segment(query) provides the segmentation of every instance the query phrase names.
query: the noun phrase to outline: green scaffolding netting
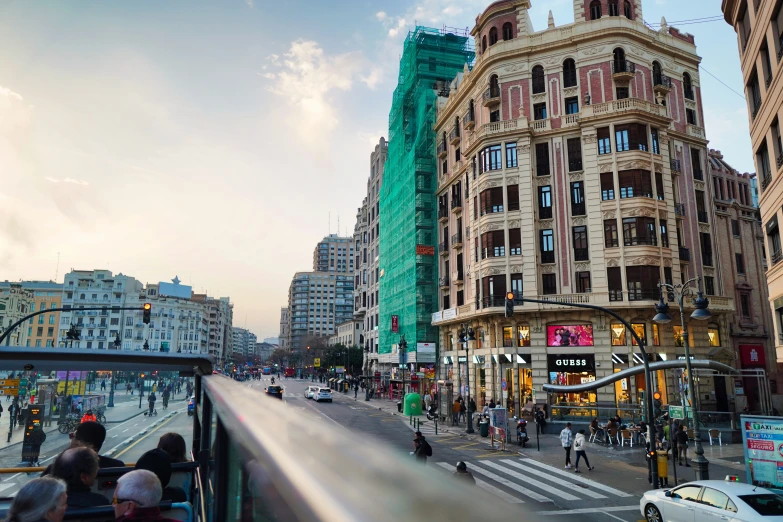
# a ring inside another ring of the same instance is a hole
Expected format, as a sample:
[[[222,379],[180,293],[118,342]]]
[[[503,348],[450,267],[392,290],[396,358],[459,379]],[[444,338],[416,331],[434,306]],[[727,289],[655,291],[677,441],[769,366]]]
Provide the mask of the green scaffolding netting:
[[[418,342],[438,342],[437,329],[431,326],[431,314],[438,310],[437,271],[437,225],[435,195],[437,171],[434,129],[436,110],[436,82],[450,83],[474,58],[471,39],[465,31],[418,27],[406,37],[400,64],[400,70],[389,118],[389,145],[380,200],[379,256],[382,273],[379,283],[379,353],[388,353],[404,334],[410,351],[415,351]],[[392,315],[398,315],[398,333],[392,333]],[[417,246],[430,248],[431,254],[417,255]]]

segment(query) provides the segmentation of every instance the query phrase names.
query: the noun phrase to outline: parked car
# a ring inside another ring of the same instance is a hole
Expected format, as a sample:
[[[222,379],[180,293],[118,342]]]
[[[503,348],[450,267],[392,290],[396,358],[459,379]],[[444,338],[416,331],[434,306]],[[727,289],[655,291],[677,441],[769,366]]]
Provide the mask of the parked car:
[[[689,522],[705,520],[725,520],[733,522],[770,522],[774,520],[783,520],[783,498],[769,490],[749,484],[737,482],[737,476],[728,476],[725,481],[709,480],[689,482],[668,490],[657,489],[646,492],[640,500],[641,513],[648,522]]]
[[[308,386],[304,394],[307,399],[311,399],[313,398],[315,393],[318,389],[320,387],[316,386]]]
[[[283,387],[278,385],[271,385],[266,388],[266,394],[275,398],[282,399],[283,397]]]
[[[330,389],[328,388],[319,387],[314,394],[313,399],[317,402],[324,401],[333,402],[332,394]]]

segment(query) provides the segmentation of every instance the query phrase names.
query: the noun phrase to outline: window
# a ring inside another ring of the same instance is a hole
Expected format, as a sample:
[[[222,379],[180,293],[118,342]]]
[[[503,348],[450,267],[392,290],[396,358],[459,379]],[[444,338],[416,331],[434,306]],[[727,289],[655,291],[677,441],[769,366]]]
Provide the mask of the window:
[[[542,274],[542,291],[543,295],[549,295],[557,293],[556,280],[555,274]]]
[[[548,143],[539,143],[535,145],[536,157],[536,171],[538,176],[543,176],[550,175],[550,169],[548,147]]]
[[[735,237],[740,237],[740,232],[739,221],[735,219],[731,219],[731,224],[732,232]]]
[[[707,296],[711,296],[715,295],[714,278],[715,277],[710,276],[706,276],[704,277],[705,289],[705,293]]]
[[[554,251],[553,234],[553,229],[540,230],[540,241],[541,263],[555,263]]]
[[[653,323],[652,325],[653,339],[653,345],[656,346],[660,346],[660,339],[659,326],[657,323]]]
[[[586,214],[584,191],[584,183],[580,181],[571,183],[571,210],[573,216]]]
[[[661,246],[665,248],[669,248],[669,244],[667,224],[666,220],[659,220],[659,226],[661,242]]]
[[[567,115],[576,114],[579,112],[578,96],[573,97],[565,98],[564,103],[565,101],[565,110]]]
[[[623,127],[616,127],[615,134],[615,143],[617,152],[627,151],[630,150],[629,133],[628,129]]]
[[[578,171],[583,170],[581,140],[578,136],[577,138],[569,138],[567,141],[568,160],[569,166],[569,172]]]
[[[601,4],[599,0],[593,0],[590,4],[590,20],[596,20],[601,18],[602,14]]]
[[[710,233],[700,232],[700,242],[703,264],[706,266],[713,266],[712,248],[711,241]]]
[[[481,172],[486,172],[492,170],[499,170],[503,168],[502,155],[500,145],[493,145],[486,148],[479,152],[479,156],[481,160]]]
[[[480,200],[481,202],[480,207],[482,216],[487,214],[503,212],[504,211],[503,204],[503,187],[495,187],[493,188],[487,189],[480,193]]]
[[[646,197],[653,198],[651,180],[649,171],[639,170],[627,170],[618,172],[620,194],[620,198]]]
[[[626,333],[626,328],[624,324],[620,323],[610,323],[611,337],[611,346],[624,346],[627,344]]]
[[[590,271],[582,271],[580,272],[576,272],[576,293],[591,293],[591,288]]]
[[[49,315],[49,324],[55,324],[55,316],[56,315],[53,314]]]
[[[507,207],[508,211],[517,211],[520,209],[519,202],[519,196],[518,185],[507,185]]]
[[[574,59],[568,58],[563,63],[563,84],[565,88],[573,87],[577,85],[577,79],[575,63]]]
[[[755,119],[762,102],[760,87],[757,74],[753,71],[746,88],[748,94],[747,98],[750,105],[750,110],[752,119]]]
[[[663,175],[659,172],[655,172],[656,191],[656,195],[657,199],[663,201],[665,198],[663,182]]]
[[[645,346],[647,346],[646,331],[646,323],[631,323],[632,330],[641,340]],[[631,336],[632,345],[637,346],[638,344],[633,336]]]
[[[660,279],[660,269],[656,266],[631,266],[626,268],[626,278],[628,286],[628,291],[629,301],[648,300],[655,300],[660,295],[656,285]]]
[[[489,45],[491,46],[498,42],[498,33],[497,28],[493,27],[492,27],[489,32]]]
[[[490,117],[490,122],[499,122],[501,118],[500,117],[500,111],[498,108],[497,110],[491,111],[489,115]]]
[[[629,218],[623,218],[623,233],[625,246],[648,245],[657,246],[657,238],[655,232],[655,219],[650,217],[633,217]]]
[[[647,151],[648,147],[647,136],[647,129],[646,125],[639,124],[615,125],[616,150],[619,152],[631,150],[638,150]]]
[[[619,240],[617,223],[617,219],[609,219],[604,220],[605,248],[619,247]]]
[[[686,108],[686,120],[688,124],[695,125],[697,124],[696,120],[695,111],[692,109]]]
[[[532,93],[537,94],[545,92],[546,88],[545,75],[543,67],[540,65],[535,65],[532,70]]]
[[[587,226],[577,226],[572,229],[574,253],[574,257],[575,261],[587,261],[589,258],[589,253],[587,233]]]
[[[737,273],[740,274],[745,274],[744,258],[742,253],[735,253],[735,257]]]
[[[502,29],[502,37],[504,41],[511,40],[513,37],[513,28],[511,22],[507,22],[503,24]]]
[[[694,100],[694,94],[692,84],[691,76],[687,72],[683,74],[683,89],[684,97],[690,100]]]
[[[769,158],[766,141],[763,141],[756,154],[756,157],[758,168],[761,174],[761,187],[762,191],[765,190],[771,181],[771,172]]]
[[[530,330],[529,326],[517,326],[518,338],[518,346],[523,346],[530,347]]]
[[[619,9],[618,0],[608,0],[608,12],[609,16],[619,16]]]
[[[777,58],[779,62],[783,54],[783,4],[778,4],[777,10],[773,13],[772,21],[774,41],[776,46]]]
[[[514,229],[509,229],[509,255],[521,255],[521,229],[517,228],[512,228]]]
[[[654,128],[651,128],[652,148],[652,152],[655,154],[660,154],[660,150],[659,139],[658,129]]]
[[[742,293],[740,296],[741,311],[742,317],[750,319],[751,318],[750,303],[750,299],[748,294]]]
[[[627,0],[625,0],[623,4],[624,8],[624,16],[628,19],[632,20],[633,19],[631,3]]]
[[[487,42],[486,35],[485,35],[483,36],[482,37],[482,53],[486,51],[487,46]]]
[[[478,197],[474,195],[473,202],[474,220],[478,220],[478,211],[479,207],[478,202]]]
[[[610,136],[608,127],[597,128],[598,151],[598,155],[611,154],[612,151],[611,146]]]
[[[626,86],[617,86],[616,89],[616,98],[617,100],[628,99],[629,97],[629,88]]]
[[[602,200],[606,201],[615,199],[614,180],[614,176],[612,172],[606,172],[600,174],[601,189],[602,195]]]
[[[552,199],[551,186],[547,185],[538,187],[538,219],[552,219]]]
[[[504,231],[502,230],[493,231],[487,232],[481,235],[482,253],[482,259],[493,257],[501,257],[505,256]]]
[[[710,346],[716,347],[720,347],[720,338],[719,327],[713,323],[708,326],[708,341]]]
[[[506,284],[505,275],[498,276],[487,276],[482,279],[484,301],[489,305],[491,303],[496,302],[498,306],[502,306],[502,302],[505,300],[506,288]]]
[[[623,301],[622,284],[622,276],[620,267],[607,267],[607,275],[609,294],[609,301]]]
[[[516,143],[505,143],[506,155],[506,168],[515,168],[518,166],[517,153],[517,148]]]
[[[546,103],[545,102],[541,103],[535,104],[533,105],[534,113],[534,120],[542,120],[547,118]]]

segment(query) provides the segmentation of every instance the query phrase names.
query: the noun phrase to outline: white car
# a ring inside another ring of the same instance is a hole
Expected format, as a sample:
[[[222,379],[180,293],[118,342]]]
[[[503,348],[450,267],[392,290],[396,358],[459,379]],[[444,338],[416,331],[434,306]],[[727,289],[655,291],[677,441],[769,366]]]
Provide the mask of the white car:
[[[333,400],[332,394],[330,388],[325,388],[319,387],[314,394],[313,399],[317,402],[323,401],[327,401],[331,403]]]
[[[317,386],[308,386],[304,393],[304,396],[308,399],[312,399],[314,396],[319,387]]]
[[[647,522],[692,522],[696,521],[735,522],[762,522],[783,521],[783,498],[769,490],[744,483],[736,482],[737,478],[731,475],[723,481],[717,480],[710,480],[690,482],[668,490],[659,489],[646,492],[640,500],[641,513]]]

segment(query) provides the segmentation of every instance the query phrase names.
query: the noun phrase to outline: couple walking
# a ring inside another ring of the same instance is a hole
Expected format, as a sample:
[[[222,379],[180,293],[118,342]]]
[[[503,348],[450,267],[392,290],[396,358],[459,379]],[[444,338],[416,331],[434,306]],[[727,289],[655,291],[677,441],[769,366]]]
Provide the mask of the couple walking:
[[[578,467],[581,458],[584,460],[590,472],[595,468],[590,466],[585,449],[586,441],[584,429],[579,430],[575,438],[571,430],[572,424],[569,422],[560,434],[561,443],[566,453],[565,462],[565,469],[571,469],[572,465],[571,458],[571,453],[572,445],[576,452],[576,464],[574,468],[575,473],[581,473]]]

